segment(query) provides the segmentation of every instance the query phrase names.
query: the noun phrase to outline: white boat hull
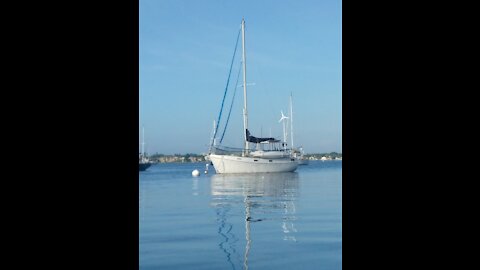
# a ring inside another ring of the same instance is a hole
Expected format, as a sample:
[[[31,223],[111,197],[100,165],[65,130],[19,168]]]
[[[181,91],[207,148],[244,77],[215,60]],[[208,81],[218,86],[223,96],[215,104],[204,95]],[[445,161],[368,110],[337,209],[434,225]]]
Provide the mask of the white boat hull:
[[[292,172],[296,170],[298,166],[298,160],[290,158],[276,159],[270,159],[249,157],[245,157],[226,155],[220,155],[210,154],[209,157],[215,169],[216,173],[222,174],[225,173],[259,173],[282,172]]]

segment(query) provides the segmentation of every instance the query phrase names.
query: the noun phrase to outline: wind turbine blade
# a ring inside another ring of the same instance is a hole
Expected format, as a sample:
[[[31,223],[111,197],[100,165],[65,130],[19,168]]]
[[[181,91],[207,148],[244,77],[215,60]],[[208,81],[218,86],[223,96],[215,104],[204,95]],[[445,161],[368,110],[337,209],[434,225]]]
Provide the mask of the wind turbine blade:
[[[288,117],[284,116],[283,115],[279,121],[280,122],[286,119],[288,119]]]

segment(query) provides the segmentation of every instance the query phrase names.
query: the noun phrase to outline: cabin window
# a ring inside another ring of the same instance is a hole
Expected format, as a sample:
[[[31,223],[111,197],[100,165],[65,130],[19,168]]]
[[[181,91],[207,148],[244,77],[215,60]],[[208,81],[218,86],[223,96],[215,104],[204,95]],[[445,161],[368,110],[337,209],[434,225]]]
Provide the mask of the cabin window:
[[[255,159],[254,159],[254,161],[259,161]]]
[[[295,161],[295,159],[291,159],[291,161]]]
[[[272,160],[269,160],[269,162],[272,162]]]

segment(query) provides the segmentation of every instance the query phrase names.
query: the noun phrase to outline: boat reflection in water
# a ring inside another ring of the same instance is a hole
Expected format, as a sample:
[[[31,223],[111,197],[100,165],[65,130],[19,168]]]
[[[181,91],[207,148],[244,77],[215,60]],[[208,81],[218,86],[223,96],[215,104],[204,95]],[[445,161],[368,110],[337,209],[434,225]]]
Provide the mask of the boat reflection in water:
[[[285,173],[239,174],[215,174],[211,178],[212,205],[215,209],[219,226],[218,232],[221,237],[221,241],[218,246],[225,254],[232,269],[239,269],[238,265],[243,261],[243,265],[244,269],[248,269],[248,256],[252,244],[251,233],[251,229],[255,229],[255,222],[269,222],[278,223],[279,236],[285,240],[296,241],[295,236],[296,230],[293,223],[296,219],[295,214],[295,201],[298,197],[299,183],[298,173],[294,172],[289,172]],[[243,230],[235,235],[235,230],[244,224],[245,228],[245,250],[237,251],[238,243],[242,237]]]

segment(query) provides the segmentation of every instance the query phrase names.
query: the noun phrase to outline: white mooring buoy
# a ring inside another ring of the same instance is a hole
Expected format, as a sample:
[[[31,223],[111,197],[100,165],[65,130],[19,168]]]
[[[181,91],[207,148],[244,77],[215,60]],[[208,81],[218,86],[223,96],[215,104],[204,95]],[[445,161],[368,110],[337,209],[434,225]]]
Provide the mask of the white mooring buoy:
[[[200,172],[196,169],[192,171],[192,176],[196,176],[195,177],[200,175]]]

